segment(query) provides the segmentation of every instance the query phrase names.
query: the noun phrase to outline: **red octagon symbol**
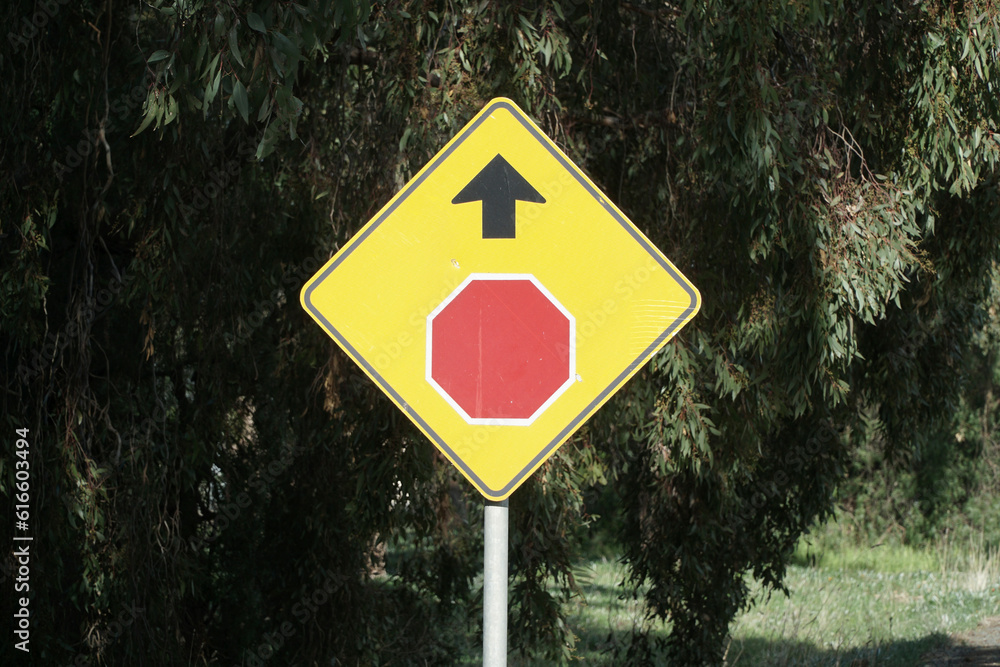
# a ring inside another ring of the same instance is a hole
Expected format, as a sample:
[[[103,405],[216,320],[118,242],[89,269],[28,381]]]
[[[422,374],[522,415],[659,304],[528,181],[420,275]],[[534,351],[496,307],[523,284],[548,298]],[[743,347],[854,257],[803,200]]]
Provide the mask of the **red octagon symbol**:
[[[575,319],[531,274],[472,274],[427,317],[427,380],[466,421],[473,424],[529,425],[574,382],[575,374]]]

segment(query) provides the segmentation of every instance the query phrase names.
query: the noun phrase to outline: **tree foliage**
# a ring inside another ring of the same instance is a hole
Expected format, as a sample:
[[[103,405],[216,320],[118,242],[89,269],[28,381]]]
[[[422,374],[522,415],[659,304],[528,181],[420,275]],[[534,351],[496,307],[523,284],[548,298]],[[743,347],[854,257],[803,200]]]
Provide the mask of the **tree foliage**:
[[[965,400],[971,346],[987,325],[998,244],[997,162],[1000,155],[1000,12],[991,0],[905,3],[834,0],[663,3],[307,0],[160,0],[134,5],[20,1],[1,10],[10,31],[3,54],[0,309],[5,376],[4,428],[31,428],[32,528],[39,555],[32,579],[33,657],[41,664],[65,664],[84,654],[97,664],[303,664],[450,663],[479,601],[481,502],[441,456],[306,318],[295,298],[304,280],[490,99],[503,94],[519,103],[698,286],[705,302],[699,317],[512,498],[512,635],[515,648],[561,663],[572,658],[573,638],[558,604],[577,592],[573,563],[588,516],[585,494],[607,485],[616,494],[629,587],[644,594],[651,621],[670,621],[669,653],[677,664],[718,664],[730,619],[747,604],[747,572],[778,589],[796,539],[829,512],[860,433],[877,431],[889,450],[907,457]],[[642,630],[620,648],[615,662],[648,663],[655,649]],[[7,449],[0,459],[0,490],[12,498],[15,460]],[[398,542],[389,578],[376,574],[383,542]]]

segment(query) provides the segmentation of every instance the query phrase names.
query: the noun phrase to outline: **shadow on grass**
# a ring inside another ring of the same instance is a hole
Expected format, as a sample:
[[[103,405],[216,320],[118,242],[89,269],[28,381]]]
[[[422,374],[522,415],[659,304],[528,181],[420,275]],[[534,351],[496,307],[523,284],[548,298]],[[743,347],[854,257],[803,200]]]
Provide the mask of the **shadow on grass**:
[[[873,642],[856,646],[819,646],[812,642],[789,639],[777,640],[755,637],[732,641],[726,656],[725,667],[996,667],[1000,667],[1000,647],[967,647],[953,644],[949,637],[942,633],[933,633],[917,639]],[[606,626],[590,623],[572,628],[578,640],[574,659],[581,664],[596,667],[623,665],[622,656],[627,655],[631,634],[629,630],[611,630]],[[510,667],[539,667],[550,664],[538,658],[527,658],[512,651],[507,660]],[[481,654],[467,657],[461,664],[466,667],[481,664]],[[664,655],[657,652],[652,657],[654,664],[668,666]]]
[[[921,667],[956,667],[960,665],[964,667],[1000,667],[1000,647],[995,646],[987,647],[971,647],[952,644],[937,650],[925,656],[924,661],[920,663]]]
[[[949,652],[947,635],[936,633],[919,639],[890,641],[877,644],[847,647],[821,647],[809,642],[756,638],[734,641],[730,647],[726,658],[725,667],[959,667],[975,667],[1000,666],[1000,653],[995,649],[958,649],[956,653]],[[613,632],[592,628],[574,628],[579,640],[575,657],[580,664],[597,667],[625,665],[620,656],[626,655],[630,632]],[[537,659],[527,659],[512,653],[508,663],[511,667],[539,667],[548,663]],[[668,666],[664,655],[652,655],[655,664]]]
[[[769,639],[762,637],[752,637],[733,641],[729,648],[725,665],[729,667],[755,667],[762,664],[771,667],[795,666],[838,667],[911,667],[933,664],[920,661],[924,655],[949,643],[948,636],[939,632],[916,639],[870,642],[857,646],[830,647],[792,639]]]

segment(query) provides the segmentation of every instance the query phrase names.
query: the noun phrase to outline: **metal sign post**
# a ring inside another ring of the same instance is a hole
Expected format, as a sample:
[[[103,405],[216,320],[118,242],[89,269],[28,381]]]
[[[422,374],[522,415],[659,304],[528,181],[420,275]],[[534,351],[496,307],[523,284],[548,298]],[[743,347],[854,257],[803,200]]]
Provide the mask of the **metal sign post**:
[[[483,599],[484,615],[483,638],[483,667],[505,667],[507,652],[507,594],[508,572],[508,537],[509,513],[508,500],[498,501],[486,501],[484,516],[484,588]]]
[[[508,497],[698,312],[702,300],[697,290],[680,272],[531,119],[509,99],[497,98],[490,102],[303,286],[300,299],[309,314],[487,499],[484,517],[484,667],[505,667],[507,648]]]

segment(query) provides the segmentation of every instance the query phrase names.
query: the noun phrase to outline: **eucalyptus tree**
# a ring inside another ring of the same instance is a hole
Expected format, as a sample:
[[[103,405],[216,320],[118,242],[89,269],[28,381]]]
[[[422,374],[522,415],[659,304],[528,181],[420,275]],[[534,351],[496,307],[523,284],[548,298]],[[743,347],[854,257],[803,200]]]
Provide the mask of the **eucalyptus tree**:
[[[30,428],[31,496],[38,574],[32,581],[33,655],[49,664],[87,655],[98,664],[385,662],[451,662],[478,601],[480,501],[436,451],[307,319],[296,301],[302,282],[491,98],[505,95],[520,104],[702,291],[700,316],[512,498],[512,632],[517,648],[559,663],[572,658],[574,638],[559,604],[579,591],[573,568],[589,515],[585,498],[604,486],[615,494],[628,589],[643,594],[650,622],[616,645],[618,664],[658,660],[649,629],[669,620],[668,652],[677,664],[719,663],[729,622],[748,602],[747,573],[779,589],[792,548],[814,521],[828,515],[858,430],[875,426],[903,451],[919,444],[930,423],[947,418],[964,391],[963,357],[984,320],[997,248],[998,15],[991,2],[802,2],[558,3],[159,0],[129,5],[21,1],[6,4],[7,45],[2,58],[2,302],[6,428]],[[388,576],[377,575],[380,542],[397,540]],[[16,457],[4,452],[1,484],[12,498]]]

